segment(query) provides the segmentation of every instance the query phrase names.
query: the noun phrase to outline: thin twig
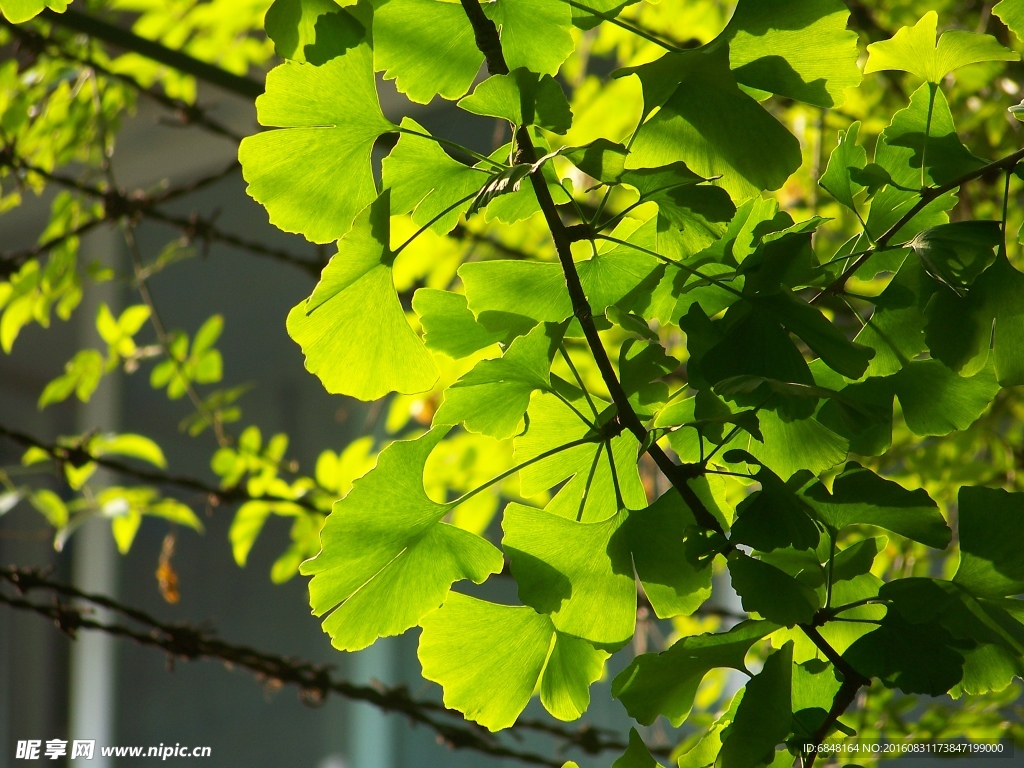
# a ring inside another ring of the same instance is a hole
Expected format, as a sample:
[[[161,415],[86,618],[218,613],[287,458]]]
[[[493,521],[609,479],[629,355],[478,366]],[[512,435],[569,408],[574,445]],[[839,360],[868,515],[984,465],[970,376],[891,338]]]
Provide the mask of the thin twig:
[[[494,735],[475,725],[455,725],[441,721],[438,716],[462,719],[462,714],[446,708],[438,702],[413,698],[405,687],[362,686],[334,677],[329,666],[259,651],[250,647],[221,641],[210,631],[187,624],[165,624],[142,610],[125,605],[108,597],[84,592],[70,585],[54,581],[40,570],[0,567],[0,580],[17,589],[17,597],[0,590],[0,602],[14,609],[35,613],[53,621],[61,631],[73,638],[78,629],[94,630],[163,650],[173,657],[188,660],[206,659],[219,661],[229,668],[241,668],[272,685],[290,685],[299,688],[306,703],[320,705],[331,694],[370,704],[386,712],[400,714],[436,732],[450,747],[473,750],[496,757],[510,758],[525,763],[559,768],[564,762],[503,745]],[[623,750],[627,746],[593,726],[573,729],[533,720],[522,720],[511,727],[513,731],[530,730],[540,732],[589,754]],[[70,605],[63,600],[84,602],[110,611],[140,628],[95,620],[85,607]],[[33,591],[45,592],[56,598],[45,603],[37,603],[23,597]]]

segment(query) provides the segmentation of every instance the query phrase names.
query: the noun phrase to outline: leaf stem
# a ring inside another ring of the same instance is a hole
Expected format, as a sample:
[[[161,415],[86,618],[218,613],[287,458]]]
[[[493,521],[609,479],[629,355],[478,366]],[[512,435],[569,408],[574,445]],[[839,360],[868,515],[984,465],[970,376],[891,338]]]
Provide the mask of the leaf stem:
[[[581,522],[583,517],[590,490],[600,458],[605,446],[605,442],[600,442],[593,458],[578,510],[576,521]]]
[[[744,294],[730,285],[719,276],[713,276],[707,275],[694,268],[639,245],[621,239],[606,235],[597,234],[595,238],[604,240],[637,250],[652,256],[693,276],[714,284],[742,299]]]
[[[487,163],[500,170],[506,170],[508,166],[460,144],[456,142],[404,127],[399,127],[397,131],[433,141],[438,144],[463,153],[481,162]],[[468,166],[476,170],[487,172],[473,166]]]
[[[473,199],[479,192],[474,192],[451,204],[434,216],[417,230],[414,234],[392,251],[392,258],[396,257],[410,244],[438,221],[442,218],[450,213],[461,205]]]
[[[921,155],[921,164],[920,183],[922,188],[925,188],[927,180],[926,169],[927,152],[930,138],[930,132],[934,109],[936,94],[938,86],[936,83],[929,83],[929,99]]]
[[[830,609],[832,597],[834,574],[834,562],[836,555],[836,545],[837,533],[833,532],[829,533],[830,541],[830,550],[826,573],[826,598],[824,608],[827,612]]]
[[[559,344],[559,350],[582,391],[595,419],[599,418],[599,412],[594,402],[568,352],[563,342]]]
[[[685,49],[659,38],[650,32],[605,12],[592,8],[576,0],[559,0],[572,7],[594,15],[605,21],[617,26],[670,52],[679,53]]]
[[[564,396],[553,388],[546,390],[552,394],[574,413],[579,419],[591,429],[597,430],[595,423],[590,420]]]
[[[484,490],[533,464],[567,450],[584,444],[597,442],[596,436],[587,436],[548,450],[514,466],[450,502],[446,506],[451,510],[472,498]]]

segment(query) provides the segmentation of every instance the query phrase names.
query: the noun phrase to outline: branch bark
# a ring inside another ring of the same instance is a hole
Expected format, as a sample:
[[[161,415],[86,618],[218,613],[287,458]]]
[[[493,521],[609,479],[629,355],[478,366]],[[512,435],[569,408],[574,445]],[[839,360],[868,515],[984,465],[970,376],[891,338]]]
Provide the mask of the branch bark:
[[[593,318],[593,312],[581,283],[571,252],[573,237],[561,219],[542,173],[534,172],[529,177],[552,237],[564,276],[574,315],[580,324],[605,384],[615,405],[620,424],[634,435],[642,446],[648,442],[648,432],[632,407],[603,345]],[[723,534],[722,526],[687,482],[701,475],[704,469],[698,465],[680,465],[675,463],[656,442],[652,441],[647,450],[659,468],[691,509],[698,524],[706,530]],[[478,49],[484,54],[488,71],[492,75],[508,74],[509,70],[504,57],[496,26],[483,12],[478,0],[460,0],[473,28]],[[523,125],[515,130],[517,162],[532,164],[538,160],[536,149],[527,126]]]
[[[969,172],[939,186],[927,188],[921,191],[920,198],[904,215],[875,241],[875,246],[859,257],[819,294],[811,301],[817,301],[824,295],[841,293],[849,280],[866,261],[888,245],[891,240],[919,213],[930,203],[944,194],[958,188],[968,182],[994,172],[1010,170],[1024,159],[1024,148],[1014,153]]]
[[[264,85],[255,79],[235,74],[191,56],[179,50],[175,50],[84,13],[69,9],[60,14],[46,9],[41,16],[51,24],[85,34],[125,50],[137,53],[152,60],[166,65],[186,74],[247,99],[254,99],[263,93]]]
[[[165,651],[174,659],[219,661],[229,668],[243,669],[270,685],[288,685],[299,688],[304,702],[314,705],[322,704],[330,694],[370,704],[385,712],[399,714],[434,731],[451,748],[471,750],[499,758],[507,758],[528,764],[560,768],[564,761],[507,746],[480,726],[451,724],[440,720],[439,715],[462,719],[461,713],[447,709],[437,702],[413,698],[404,687],[362,686],[334,677],[329,666],[263,652],[244,645],[225,642],[208,631],[186,624],[167,624],[139,609],[124,605],[105,596],[87,593],[69,585],[52,580],[39,570],[0,567],[0,580],[15,588],[15,595],[0,591],[0,602],[15,610],[33,613],[53,621],[59,630],[72,638],[82,629],[101,632]],[[589,754],[624,750],[627,746],[598,729],[586,727],[575,730],[533,721],[522,721],[512,729],[538,731]],[[72,605],[68,601],[78,601],[110,610],[133,625],[101,622],[90,617],[88,608]],[[45,602],[35,602],[24,597],[32,591],[47,593],[52,598]]]

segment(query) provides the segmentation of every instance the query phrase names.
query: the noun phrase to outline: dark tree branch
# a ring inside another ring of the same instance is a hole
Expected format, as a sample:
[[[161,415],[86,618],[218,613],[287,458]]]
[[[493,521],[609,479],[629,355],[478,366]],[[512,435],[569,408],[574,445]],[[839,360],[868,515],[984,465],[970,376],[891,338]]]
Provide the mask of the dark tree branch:
[[[255,79],[235,74],[195,58],[179,50],[171,49],[157,42],[139,36],[130,31],[69,8],[61,14],[46,9],[41,17],[53,25],[76,31],[128,51],[136,53],[230,92],[251,100],[264,93],[264,85]]]
[[[888,245],[891,240],[919,213],[930,203],[945,194],[971,181],[992,173],[1011,169],[1024,159],[1024,148],[1005,157],[987,164],[936,187],[930,187],[921,191],[919,200],[894,224],[875,241],[875,246],[860,256],[820,293],[812,299],[812,303],[820,299],[823,295],[841,293],[849,280],[866,261]]]
[[[19,266],[29,259],[41,255],[72,237],[105,222],[114,222],[122,217],[135,218],[147,218],[179,229],[189,241],[216,242],[300,268],[314,278],[319,278],[321,265],[282,249],[276,248],[221,230],[210,220],[201,218],[195,213],[189,216],[181,216],[160,211],[156,206],[190,194],[223,179],[239,168],[236,162],[210,175],[174,188],[151,194],[141,190],[130,192],[114,189],[104,189],[31,164],[8,147],[0,151],[0,167],[7,166],[24,173],[36,174],[51,182],[102,202],[104,207],[104,216],[87,222],[75,230],[23,251],[0,255],[0,264]]]
[[[448,709],[438,702],[414,699],[404,687],[362,686],[334,677],[329,666],[262,652],[247,646],[227,643],[206,630],[191,625],[162,623],[145,612],[100,595],[89,594],[69,585],[54,581],[38,570],[3,567],[0,571],[0,580],[16,588],[16,596],[0,591],[0,603],[50,619],[64,633],[73,639],[79,629],[98,631],[168,652],[172,659],[219,661],[229,668],[242,668],[268,684],[297,686],[305,703],[320,705],[332,694],[348,699],[368,703],[386,712],[399,714],[434,731],[449,747],[472,750],[498,758],[507,758],[530,764],[560,768],[562,761],[506,746],[480,726],[455,725],[438,720],[438,716],[462,718],[462,714]],[[512,729],[538,731],[589,754],[625,750],[626,744],[607,737],[602,730],[585,726],[576,730],[533,721],[520,721]],[[139,627],[100,621],[90,617],[88,608],[71,605],[64,601],[82,601],[114,613]],[[44,592],[54,597],[49,603],[37,603],[23,597],[33,591]]]
[[[579,322],[616,408],[620,425],[631,432],[643,447],[648,441],[648,431],[629,402],[601,340],[571,252],[573,237],[560,217],[542,173],[530,173],[530,180],[551,233],[564,276],[574,315]],[[675,463],[654,440],[645,448],[662,472],[687,503],[699,525],[709,531],[724,533],[721,525],[688,484],[688,480],[700,476],[704,469],[698,465],[680,465]],[[484,55],[489,73],[495,75],[509,73],[496,27],[484,14],[478,0],[460,0],[473,27],[477,46]],[[527,126],[517,127],[515,134],[518,162],[532,164],[537,161],[537,153]]]
[[[819,747],[831,732],[838,720],[852,704],[858,691],[863,687],[871,685],[871,680],[857,671],[830,645],[814,625],[800,624],[800,628],[806,635],[843,676],[840,688],[835,695],[831,707],[824,720],[812,735],[810,744],[815,747],[804,754],[804,768],[812,768]]]
[[[122,83],[174,113],[182,125],[197,125],[237,143],[241,141],[242,135],[232,130],[209,116],[201,106],[168,95],[156,87],[145,86],[134,77],[126,73],[112,71],[89,56],[70,51],[66,46],[50,37],[9,22],[0,15],[0,21],[17,39],[20,45],[31,51],[38,53],[45,51],[56,57],[88,68],[102,76]]]
[[[183,490],[201,494],[216,505],[259,501],[281,503],[289,503],[312,512],[325,512],[306,496],[295,499],[272,494],[256,495],[250,494],[241,486],[221,488],[190,477],[135,467],[118,460],[92,454],[84,448],[47,443],[32,436],[0,424],[0,435],[25,448],[37,448],[46,452],[57,462],[67,462],[79,466],[90,462],[124,477],[160,486],[170,486]]]

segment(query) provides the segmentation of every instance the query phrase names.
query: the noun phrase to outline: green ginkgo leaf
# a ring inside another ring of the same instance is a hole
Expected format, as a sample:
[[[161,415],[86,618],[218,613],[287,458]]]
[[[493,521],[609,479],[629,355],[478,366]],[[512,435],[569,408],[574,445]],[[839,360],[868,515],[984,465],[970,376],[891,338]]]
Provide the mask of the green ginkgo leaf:
[[[506,75],[495,75],[480,83],[472,93],[459,101],[458,106],[471,113],[504,119],[516,126],[534,125],[563,135],[571,126],[572,116],[568,102],[560,84],[550,74],[542,76],[520,67]]]
[[[718,40],[728,41],[731,66],[737,81],[751,88],[823,107],[833,107],[845,101],[845,90],[860,84],[861,74],[858,65],[857,33],[846,29],[850,9],[839,0],[740,0],[729,23]]]
[[[693,537],[695,520],[674,490],[645,509],[621,512],[600,522],[582,523],[516,503],[505,508],[503,548],[508,556],[521,600],[540,612],[550,615],[555,627],[566,634],[581,637],[601,647],[616,648],[628,641],[634,633],[637,603],[636,578],[640,579],[657,616],[664,618],[691,613],[710,596],[711,580],[710,562],[698,560],[706,547],[700,537]]]
[[[589,686],[601,676],[608,654],[595,649],[584,641],[558,633],[549,618],[528,607],[500,605],[452,592],[440,609],[424,616],[418,654],[425,678],[443,686],[445,705],[461,712],[468,718],[494,731],[512,726],[535,692],[539,690],[542,704],[555,718],[574,721],[589,706]]]
[[[793,714],[792,695],[793,645],[790,641],[768,657],[761,670],[746,683],[744,695],[729,729],[725,732],[720,753],[716,764],[722,768],[752,768],[772,761],[776,745],[782,742],[791,732]]]
[[[731,553],[728,560],[733,589],[740,595],[745,612],[759,614],[769,621],[785,626],[810,623],[820,605],[817,595],[814,590],[770,563],[736,552]]]
[[[389,194],[385,192],[359,215],[350,232],[338,242],[339,250],[324,269],[319,282],[309,298],[292,309],[287,318],[288,333],[302,348],[307,369],[319,378],[328,392],[345,394],[364,400],[373,400],[393,391],[412,393],[430,390],[438,376],[432,357],[407,321],[392,279],[394,255],[389,246]]]
[[[321,553],[301,565],[300,573],[312,577],[309,588],[313,614],[326,617],[322,624],[336,648],[347,651],[363,649],[380,637],[401,634],[443,603],[454,581],[468,578],[478,584],[502,569],[502,554],[482,537],[440,521],[452,508],[452,504],[440,504],[427,497],[423,487],[423,467],[431,451],[445,436],[447,429],[435,429],[416,440],[395,442],[379,454],[377,466],[354,484],[350,494],[336,503],[321,532]]]
[[[447,99],[458,99],[470,88],[484,58],[475,43],[473,29],[463,9],[459,4],[433,0],[389,0],[375,8],[373,15],[374,68],[384,71],[384,79],[394,79],[398,88],[414,102],[425,104],[438,94]]]
[[[950,694],[957,698],[962,692],[974,695],[1005,689],[1015,678],[1024,675],[1024,627],[1005,606],[1013,606],[1019,601],[976,597],[964,582],[924,578],[907,578],[892,581],[882,586],[880,593],[902,617],[913,624],[938,625],[955,639],[954,649],[963,659],[963,678]]]
[[[707,673],[716,668],[729,668],[745,671],[744,658],[753,644],[779,628],[777,624],[763,620],[742,622],[727,632],[684,637],[659,654],[648,653],[638,656],[612,682],[612,695],[621,701],[630,716],[642,724],[650,726],[660,714],[664,716],[677,728],[689,715],[698,688]]]
[[[738,87],[728,61],[728,47],[668,54],[654,62],[622,72],[638,74],[643,85],[645,114],[660,106],[660,110],[640,127],[627,160],[629,168],[658,167],[680,160],[704,178],[721,177],[716,183],[737,199],[751,197],[766,189],[778,189],[801,163],[799,142],[787,129]],[[665,85],[679,83],[674,89]]]
[[[831,493],[821,483],[815,483],[802,492],[803,498],[810,504],[823,524],[836,533],[850,525],[873,525],[938,549],[944,549],[951,541],[951,533],[936,504],[924,489],[908,490],[892,481],[883,478],[852,461],[834,481]]]
[[[895,395],[899,399],[907,426],[916,434],[926,436],[947,434],[966,429],[982,415],[1000,390],[992,365],[969,377],[959,376],[937,360],[920,360],[905,364],[903,369],[891,378]]]
[[[954,581],[980,597],[999,597],[1024,593],[1024,563],[1020,556],[1024,541],[1024,494],[1007,492],[1001,489],[964,486],[960,489],[958,500],[958,525],[961,559]]]
[[[382,173],[385,187],[391,191],[391,214],[395,215],[412,212],[414,222],[439,234],[447,234],[457,225],[460,215],[468,210],[473,196],[491,177],[488,171],[458,162],[442,150],[438,143],[426,137],[428,131],[407,116],[401,123],[402,132],[395,147],[383,162]]]
[[[948,103],[942,91],[924,84],[912,94],[909,105],[895,114],[878,139],[873,162],[889,174],[892,183],[873,196],[866,224],[873,237],[879,237],[898,221],[920,199],[917,191],[923,185],[940,185],[981,167],[985,163],[972,154],[959,139]],[[945,223],[948,219],[945,213],[956,204],[956,195],[952,192],[934,199],[893,237],[892,242],[903,242],[927,227]],[[883,252],[865,265],[874,267],[870,274],[889,267],[882,262],[888,253]],[[890,255],[902,261],[902,255],[889,250]],[[854,245],[855,249],[861,249],[864,240]]]
[[[627,751],[612,764],[612,768],[664,768],[654,759],[642,738],[635,728],[630,728]]]
[[[567,518],[589,522],[605,520],[618,513],[616,483],[626,508],[641,509],[648,503],[637,469],[638,442],[632,434],[625,431],[606,442],[597,442],[590,421],[584,421],[590,408],[588,401],[579,390],[564,383],[558,387],[558,393],[534,392],[527,414],[530,427],[514,440],[516,463],[531,462],[519,472],[522,495],[529,497],[548,491],[562,484],[545,510]],[[596,440],[555,452],[558,448],[589,436]],[[604,412],[609,404],[590,396],[598,412]],[[612,473],[609,451],[614,459],[615,474]]]
[[[1003,242],[1000,221],[962,221],[932,227],[919,233],[910,241],[909,246],[931,275],[955,292],[960,293],[994,262],[996,249]]]
[[[9,21],[13,23],[22,23],[33,18],[47,8],[60,12],[65,10],[72,0],[1,0],[0,5],[0,13]]]
[[[1003,386],[1024,385],[1024,276],[1000,253],[992,266],[977,278],[964,297],[947,290],[937,291],[926,309],[925,337],[931,354],[964,377],[982,371],[991,356],[998,382]]]
[[[455,359],[466,357],[477,351],[505,340],[507,333],[489,331],[478,322],[469,309],[464,295],[432,288],[421,288],[413,296],[413,308],[419,317],[424,333],[424,340],[426,347]]]
[[[548,390],[550,386],[549,372],[553,356],[561,340],[564,327],[548,324],[536,326],[529,334],[516,338],[500,358],[484,360],[444,391],[444,399],[434,418],[434,424],[464,424],[468,430],[490,435],[501,439],[511,437],[516,433],[530,402],[530,396],[534,390]]]
[[[469,308],[484,327],[489,327],[491,318],[503,323],[508,315],[520,316],[528,322],[527,328],[542,322],[558,323],[572,315],[572,305],[566,292],[563,274],[558,264],[547,262],[497,260],[466,263],[457,271],[464,284]]]
[[[373,74],[371,49],[364,43],[319,66],[288,61],[267,74],[266,92],[257,99],[257,118],[262,125],[274,128],[245,138],[239,146],[239,157],[250,195],[267,209],[272,224],[285,231],[299,233],[315,243],[325,243],[340,238],[351,226],[357,214],[374,200],[376,192],[370,160],[371,147],[380,135],[396,130],[380,110]]]
[[[900,689],[904,692],[940,697],[963,679],[964,658],[962,649],[971,644],[959,642],[937,622],[910,623],[898,610],[890,609],[882,620],[878,628],[864,635],[843,653],[843,657],[858,673],[878,679],[887,687]]]
[[[867,162],[866,150],[857,143],[861,122],[857,121],[850,125],[848,129],[839,131],[838,144],[831,154],[825,171],[818,181],[821,187],[828,191],[836,200],[854,212],[858,211],[853,197],[864,188],[852,179],[851,171],[864,168]]]
[[[938,14],[934,11],[929,11],[912,27],[903,27],[889,40],[873,43],[868,46],[868,59],[864,70],[865,74],[886,70],[896,70],[910,72],[931,83],[938,83],[949,73],[961,67],[980,62],[1018,60],[1018,55],[1003,46],[992,36],[957,30],[946,31],[936,41]]]
[[[1024,39],[1024,2],[1021,0],[1002,0],[992,8],[992,14],[999,18],[1019,39]]]
[[[497,0],[484,5],[485,12],[499,28],[502,51],[509,70],[524,68],[541,74],[556,75],[562,63],[573,51],[575,47],[571,32],[573,14],[571,6],[561,0]]]
[[[744,544],[763,552],[789,547],[806,550],[816,547],[819,541],[819,532],[812,519],[809,507],[795,492],[767,467],[761,467],[755,477],[761,486],[759,491],[751,495],[737,506],[737,518],[731,529],[731,541]]]
[[[319,65],[343,53],[361,42],[365,36],[365,28],[355,17],[333,0],[276,0],[267,11],[264,24],[267,35],[274,41],[275,53],[282,58]]]
[[[927,349],[925,338],[925,308],[938,286],[925,271],[920,259],[906,258],[883,292],[874,299],[875,308],[871,316],[855,339],[857,343],[869,347],[875,351],[875,355],[869,362],[866,373],[870,376],[887,376],[898,372],[906,361],[912,360]]]

